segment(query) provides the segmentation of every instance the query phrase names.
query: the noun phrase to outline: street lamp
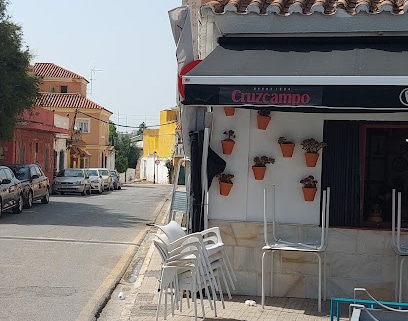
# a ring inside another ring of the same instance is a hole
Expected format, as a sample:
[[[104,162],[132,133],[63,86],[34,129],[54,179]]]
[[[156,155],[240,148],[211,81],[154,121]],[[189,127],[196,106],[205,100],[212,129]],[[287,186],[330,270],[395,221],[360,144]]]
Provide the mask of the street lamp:
[[[157,153],[155,150],[153,154],[154,158],[154,162],[153,167],[154,172],[153,177],[153,184],[154,184],[156,183],[155,179],[156,165],[156,159]]]

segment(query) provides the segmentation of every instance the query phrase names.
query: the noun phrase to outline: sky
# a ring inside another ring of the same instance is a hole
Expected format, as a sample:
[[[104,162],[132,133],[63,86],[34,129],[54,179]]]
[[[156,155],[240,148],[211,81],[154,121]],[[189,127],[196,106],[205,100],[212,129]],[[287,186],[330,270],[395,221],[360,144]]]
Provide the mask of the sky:
[[[118,132],[131,132],[143,122],[148,126],[159,125],[159,111],[176,106],[176,84],[177,78],[176,47],[169,23],[168,11],[181,5],[181,0],[115,0],[72,0],[68,1],[50,0],[10,0],[8,11],[12,21],[22,27],[24,43],[33,55],[32,63],[41,62],[53,63],[80,75],[89,80],[87,97],[112,112],[111,120],[116,124]]]

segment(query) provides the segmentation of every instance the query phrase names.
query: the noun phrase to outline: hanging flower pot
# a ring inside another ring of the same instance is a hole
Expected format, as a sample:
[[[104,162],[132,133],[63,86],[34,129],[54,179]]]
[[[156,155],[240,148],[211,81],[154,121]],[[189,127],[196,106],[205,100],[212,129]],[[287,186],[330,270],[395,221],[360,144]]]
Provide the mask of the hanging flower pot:
[[[229,137],[221,141],[222,146],[223,154],[228,154],[228,155],[232,153],[235,143],[235,141],[231,138],[235,138],[235,135],[233,130],[228,130],[223,133]]]
[[[233,149],[235,144],[235,141],[231,140],[223,140],[221,141],[222,145],[223,154],[227,154],[228,155],[232,154]]]
[[[311,188],[302,187],[303,194],[304,196],[304,200],[310,202],[314,200],[317,189],[317,187],[309,187]]]
[[[235,113],[235,108],[233,107],[224,107],[224,111],[226,116],[233,116]]]
[[[304,178],[299,182],[304,185],[303,186],[302,189],[304,197],[304,200],[309,202],[314,200],[317,189],[317,180],[314,179],[314,176],[310,175],[309,176]]]
[[[232,188],[233,184],[231,183],[219,182],[220,190],[220,195],[224,196],[228,196]]]
[[[232,174],[220,173],[222,174],[217,174],[216,177],[218,178],[219,182],[220,191],[220,195],[224,196],[228,196],[233,185],[232,178],[235,176]]]
[[[257,117],[257,121],[258,129],[265,130],[266,130],[267,127],[271,119],[270,114],[270,112],[271,111],[262,109],[258,111]]]
[[[307,167],[314,167],[316,166],[319,155],[318,153],[305,153],[305,158]]]
[[[266,172],[266,166],[261,167],[257,166],[252,166],[252,168],[254,175],[255,180],[263,180]]]
[[[282,136],[278,138],[278,143],[280,146],[283,157],[292,157],[295,145],[292,141],[287,140],[286,137]]]

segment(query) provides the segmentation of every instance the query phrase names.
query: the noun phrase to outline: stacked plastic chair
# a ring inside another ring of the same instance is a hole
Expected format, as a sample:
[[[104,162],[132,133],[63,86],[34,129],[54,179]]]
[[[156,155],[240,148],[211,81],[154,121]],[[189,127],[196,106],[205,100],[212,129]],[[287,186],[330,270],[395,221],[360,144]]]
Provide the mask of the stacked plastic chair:
[[[398,302],[402,302],[402,293],[403,277],[404,265],[405,261],[408,257],[408,242],[404,244],[404,241],[401,237],[401,222],[402,218],[401,211],[401,192],[397,192],[397,199],[396,196],[396,191],[394,188],[392,191],[392,248],[396,255],[396,269],[395,292],[395,298]]]
[[[222,264],[221,275],[223,279],[228,278],[229,284],[232,290],[236,291],[235,283],[237,283],[237,279],[234,271],[225,249],[225,246],[222,239],[219,227],[212,227],[197,233],[200,233],[202,236],[206,251],[208,256],[211,261],[218,261]],[[170,242],[173,242],[178,239],[187,235],[186,231],[180,224],[175,221],[171,221],[165,225],[156,225],[167,237]],[[225,289],[227,292],[229,298],[232,299],[228,284],[225,284]]]
[[[158,319],[163,293],[165,296],[165,305],[164,318],[166,321],[167,313],[167,295],[170,294],[171,300],[172,315],[174,315],[174,308],[178,309],[182,312],[182,304],[183,292],[186,291],[187,302],[189,307],[189,296],[193,297],[195,318],[197,320],[197,291],[201,300],[202,314],[205,317],[203,294],[203,289],[210,305],[217,317],[216,303],[217,297],[216,291],[219,291],[221,300],[224,308],[224,302],[219,279],[221,266],[219,262],[215,261],[210,262],[200,233],[194,233],[180,238],[171,243],[164,234],[155,234],[154,244],[162,257],[162,269],[161,269],[158,307],[156,313],[156,320]]]

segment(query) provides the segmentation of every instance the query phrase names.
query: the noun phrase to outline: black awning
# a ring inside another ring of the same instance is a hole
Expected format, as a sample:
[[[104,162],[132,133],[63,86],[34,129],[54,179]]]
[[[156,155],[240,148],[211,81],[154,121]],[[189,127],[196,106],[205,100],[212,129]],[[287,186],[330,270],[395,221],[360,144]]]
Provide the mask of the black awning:
[[[219,46],[182,79],[185,86],[185,97],[183,105],[225,105],[251,107],[272,107],[276,109],[327,112],[320,107],[345,111],[368,109],[389,111],[408,110],[408,104],[408,64],[408,37],[358,37],[336,38],[248,38],[224,37],[219,39]]]

